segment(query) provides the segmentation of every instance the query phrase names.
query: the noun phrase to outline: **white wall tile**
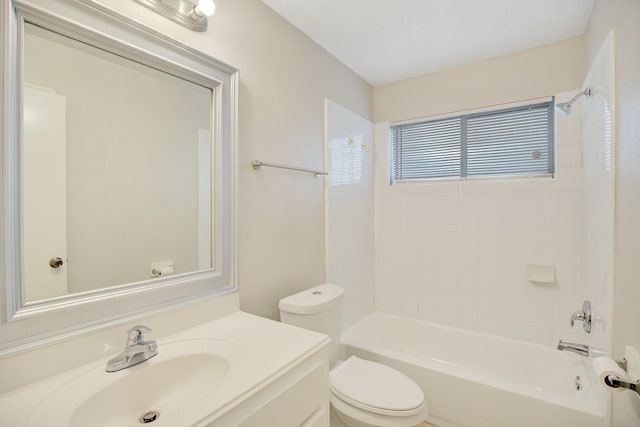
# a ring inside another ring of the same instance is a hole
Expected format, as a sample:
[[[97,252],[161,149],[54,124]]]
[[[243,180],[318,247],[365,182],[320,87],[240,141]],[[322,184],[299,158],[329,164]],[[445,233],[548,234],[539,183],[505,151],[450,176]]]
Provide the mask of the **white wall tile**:
[[[525,322],[522,320],[507,320],[503,316],[501,324],[501,335],[510,338],[522,340],[526,340],[525,326]]]
[[[554,344],[553,341],[553,329],[551,323],[533,322],[525,322],[525,339],[528,341],[539,344],[548,345],[550,346]]]
[[[559,167],[577,168],[582,167],[582,144],[577,142],[573,144],[559,145],[557,146],[556,159],[556,166]]]
[[[458,318],[456,305],[454,300],[439,300],[436,309],[436,316],[435,321],[442,324],[450,326],[458,326]]]
[[[583,187],[583,173],[582,168],[574,168],[560,167],[556,169],[555,179],[556,189],[558,191],[581,191]]]
[[[437,222],[439,230],[454,231],[458,230],[458,202],[457,185],[452,193],[441,193],[437,195]]]
[[[498,232],[478,232],[478,249],[480,254],[485,254],[493,256],[499,256],[502,251],[502,235]]]
[[[379,251],[380,259],[384,261],[374,266],[375,249],[374,240],[375,227],[374,208],[374,164],[372,150],[367,151],[357,144],[350,148],[351,162],[331,163],[332,141],[345,141],[352,137],[371,147],[373,142],[373,125],[368,121],[334,102],[326,100],[325,106],[327,167],[329,171],[329,177],[336,174],[348,174],[358,170],[361,172],[351,180],[343,180],[340,185],[331,185],[330,177],[325,179],[326,189],[326,214],[325,218],[326,248],[326,281],[340,285],[345,289],[343,312],[343,327],[348,327],[373,310],[375,290],[379,291],[387,311],[404,311],[415,314],[414,310],[404,304],[402,298],[390,291],[396,286],[402,286],[397,263],[394,258],[394,252]],[[377,234],[386,244],[380,247],[389,248],[404,241],[404,235],[393,232],[393,228],[386,228]],[[405,211],[396,209],[395,199],[381,205],[387,207],[381,214],[385,221],[393,221]],[[380,280],[374,288],[374,276]],[[358,162],[355,168],[353,162]]]
[[[526,307],[526,311],[525,320],[528,322],[549,324],[549,325],[553,324],[553,304],[550,298],[542,296],[535,297],[530,294],[527,298],[525,305]]]
[[[481,315],[488,316],[492,315],[496,316],[500,316],[501,308],[501,300],[500,296],[498,292],[485,293],[479,292],[476,296],[476,301],[478,305],[477,310],[478,314]]]
[[[376,163],[376,170],[376,307],[399,314],[547,345],[555,345],[554,340],[565,332],[572,337],[575,332],[568,327],[568,319],[582,304],[582,260],[583,206],[582,135],[579,115],[571,115],[569,121],[557,117],[557,172],[555,178],[494,180],[466,182],[453,181],[389,186],[388,177],[388,140],[384,126],[377,125],[377,131],[385,133],[384,137],[376,140],[376,153],[383,152],[385,164]],[[526,281],[525,272],[527,263],[556,266],[557,282],[546,286]],[[398,280],[391,280],[395,273]]]
[[[594,88],[588,103],[583,103],[584,111],[583,133],[584,137],[584,197],[566,208],[566,216],[574,213],[576,203],[581,203],[584,214],[584,221],[580,224],[584,229],[582,277],[584,284],[584,299],[590,300],[599,320],[594,325],[593,331],[586,339],[590,346],[612,354],[612,334],[611,325],[614,315],[611,311],[612,301],[614,258],[614,200],[616,196],[614,189],[614,181],[616,177],[616,129],[616,119],[613,107],[616,103],[614,56],[614,35],[611,31],[600,48],[585,79],[585,85]],[[617,215],[630,215],[621,208]],[[571,272],[564,272],[564,277],[571,278]],[[628,236],[617,236],[622,242]],[[619,164],[623,164],[627,161],[623,159]],[[619,353],[621,345],[617,345]]]
[[[503,296],[501,303],[500,311],[500,315],[503,322],[508,323],[512,321],[517,321],[524,322],[526,318],[525,299],[524,294],[513,296]]]
[[[501,334],[501,320],[500,316],[494,315],[479,315],[478,318],[476,330],[486,333],[490,334],[499,335]]]

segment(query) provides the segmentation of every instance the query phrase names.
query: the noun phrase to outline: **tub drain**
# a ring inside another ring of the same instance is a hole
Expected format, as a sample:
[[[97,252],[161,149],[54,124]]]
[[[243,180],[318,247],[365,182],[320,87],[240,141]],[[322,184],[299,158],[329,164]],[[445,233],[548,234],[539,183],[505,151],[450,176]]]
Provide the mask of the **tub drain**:
[[[156,421],[159,417],[159,413],[155,411],[150,411],[141,416],[139,421],[144,424],[150,423]]]

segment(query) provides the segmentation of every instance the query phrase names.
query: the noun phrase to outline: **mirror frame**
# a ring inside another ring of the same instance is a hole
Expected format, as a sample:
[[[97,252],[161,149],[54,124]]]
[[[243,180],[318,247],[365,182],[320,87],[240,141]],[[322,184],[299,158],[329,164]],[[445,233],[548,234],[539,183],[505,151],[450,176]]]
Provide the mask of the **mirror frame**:
[[[0,285],[2,302],[0,306],[0,357],[20,352],[181,305],[206,297],[237,292],[237,233],[236,224],[238,144],[238,104],[239,70],[90,0],[4,0],[0,6],[0,24],[2,29],[0,94],[2,103],[1,156],[0,238],[2,250],[0,261]],[[22,186],[21,177],[23,118],[23,46],[25,21],[212,89],[213,188],[213,269],[204,270],[38,301],[26,302],[24,294],[22,251]]]

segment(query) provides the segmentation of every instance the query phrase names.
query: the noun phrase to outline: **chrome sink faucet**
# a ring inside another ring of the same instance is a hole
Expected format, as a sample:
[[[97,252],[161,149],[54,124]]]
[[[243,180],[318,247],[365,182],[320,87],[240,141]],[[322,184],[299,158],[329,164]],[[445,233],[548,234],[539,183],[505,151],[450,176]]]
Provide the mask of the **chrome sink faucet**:
[[[589,357],[589,348],[587,345],[575,343],[565,342],[560,340],[558,344],[557,349],[561,351],[570,351],[585,357]]]
[[[143,362],[153,357],[158,354],[157,341],[145,341],[144,337],[144,333],[151,332],[151,329],[142,325],[134,327],[127,332],[128,336],[125,348],[122,353],[107,362],[106,372],[114,372],[125,369]]]

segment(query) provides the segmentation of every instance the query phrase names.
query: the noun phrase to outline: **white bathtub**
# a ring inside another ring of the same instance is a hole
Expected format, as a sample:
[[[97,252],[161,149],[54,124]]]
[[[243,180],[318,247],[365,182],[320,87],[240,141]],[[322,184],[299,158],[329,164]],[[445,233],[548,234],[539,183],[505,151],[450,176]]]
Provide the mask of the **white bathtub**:
[[[604,426],[602,411],[596,399],[579,356],[540,345],[444,326],[380,312],[373,312],[343,333],[341,338],[347,356],[352,355],[381,362],[400,370],[416,381],[423,390],[429,409],[429,421],[439,426],[492,427],[598,427]],[[578,391],[575,386],[576,376],[580,376],[582,388]]]

